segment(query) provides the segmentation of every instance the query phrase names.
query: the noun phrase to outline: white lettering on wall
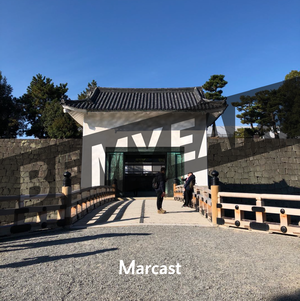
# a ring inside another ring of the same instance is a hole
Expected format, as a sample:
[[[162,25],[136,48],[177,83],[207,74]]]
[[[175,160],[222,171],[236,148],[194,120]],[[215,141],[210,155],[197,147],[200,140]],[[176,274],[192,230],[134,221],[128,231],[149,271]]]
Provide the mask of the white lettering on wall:
[[[128,147],[128,137],[123,137],[125,138],[121,138],[117,140],[116,147]]]
[[[191,132],[185,133],[185,130],[195,127],[196,123],[195,117],[187,120],[172,124],[171,125],[171,130],[170,134],[171,138],[171,147],[180,147],[188,145],[188,149],[183,158],[184,162],[189,162],[197,159],[206,157],[207,153],[206,131],[204,128],[203,136],[199,139],[202,139],[199,150],[197,142],[197,149],[193,148],[193,144],[196,139]],[[106,158],[105,150],[103,144],[92,146],[92,160],[91,164],[92,170],[92,186],[104,185],[105,181],[104,174],[105,176]],[[123,137],[115,140],[116,142],[115,147],[129,147],[129,139],[132,138],[136,147],[147,147],[145,140],[142,133],[138,133],[127,137]],[[153,129],[148,147],[155,147],[157,146],[163,130],[163,127]],[[199,171],[194,170],[195,175],[197,178],[197,184],[207,183],[207,168],[204,163],[203,168]],[[168,146],[163,144],[163,140],[160,146]],[[109,145],[111,148],[113,145]]]
[[[149,144],[149,147],[156,147],[157,144],[162,131],[163,127],[159,127],[161,128],[157,128],[153,130]]]
[[[143,137],[141,133],[133,135],[132,136],[132,137],[137,147],[146,147],[146,145]]]
[[[163,127],[153,129],[150,141],[148,147],[156,147],[157,144],[162,131]],[[142,134],[141,133],[137,133],[139,134],[132,135],[132,137],[136,146],[139,147],[146,147],[146,143],[145,142]]]
[[[96,186],[103,185],[104,183],[104,178],[101,182],[100,176],[101,168],[104,173],[105,169],[105,163],[106,155],[102,144],[97,144],[99,145],[92,146],[92,158],[91,162],[92,176],[92,186]]]
[[[48,194],[50,189],[50,187],[49,182],[44,179],[46,175],[48,170],[48,166],[45,162],[39,161],[38,161],[33,164],[38,167],[32,169],[31,171],[35,171],[35,170],[39,171],[38,175],[37,177],[32,179],[30,177],[30,183],[31,187],[43,187],[43,194]],[[27,187],[28,183],[24,183],[23,180],[27,177],[23,177],[22,179],[21,177],[20,190],[21,194],[28,195],[30,194],[30,187]],[[20,170],[21,174],[30,168],[31,170],[32,164],[27,164],[25,165],[20,166]],[[45,174],[42,177],[41,174]]]
[[[196,155],[195,151],[191,151],[193,152],[184,153],[184,162],[190,161],[194,160]]]
[[[195,127],[195,118],[177,123],[171,125],[171,146],[174,147],[179,147],[193,143],[193,134],[181,137],[181,131],[187,129],[194,127]],[[195,159],[196,155],[195,151],[191,151],[193,152],[185,153],[184,156],[184,162],[190,161]]]
[[[204,128],[204,131],[201,144],[200,147],[198,158],[206,157],[207,155],[207,143],[206,128]]]

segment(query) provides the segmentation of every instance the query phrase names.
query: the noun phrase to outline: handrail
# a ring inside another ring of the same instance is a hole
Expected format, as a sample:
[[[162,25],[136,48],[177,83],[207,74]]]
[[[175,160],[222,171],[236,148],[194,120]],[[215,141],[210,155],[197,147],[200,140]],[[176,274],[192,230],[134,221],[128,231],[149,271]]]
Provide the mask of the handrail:
[[[204,216],[213,222],[213,214],[215,214],[215,223],[220,226],[227,226],[252,230],[258,230],[284,234],[287,234],[300,236],[300,208],[287,207],[284,201],[291,201],[293,205],[298,205],[300,201],[300,195],[265,194],[253,193],[223,192],[216,192],[214,196],[216,200],[214,204],[212,201],[212,191],[206,187],[202,187],[195,185],[192,202],[194,207]],[[184,201],[183,192],[183,185],[174,186],[174,199],[180,201]],[[241,204],[234,199],[255,199],[255,205],[247,204]],[[272,205],[265,206],[266,199]],[[233,213],[233,217],[228,216],[228,211]],[[269,215],[275,215],[272,221]],[[214,206],[216,206],[215,213],[213,213]],[[271,203],[273,201],[282,203]],[[253,216],[246,216],[248,214]]]
[[[209,219],[211,222],[212,218],[212,206],[211,195],[211,191],[208,187],[196,185],[194,187],[194,192],[192,196],[192,206],[205,217]],[[174,186],[174,200],[184,202],[184,198],[183,194],[184,190],[184,185],[178,185]]]
[[[0,196],[0,203],[3,202],[10,201],[14,201],[12,200],[18,201],[20,199],[20,195],[11,195],[7,196]]]
[[[8,235],[12,233],[26,232],[32,230],[36,230],[42,228],[51,228],[59,226],[63,226],[68,227],[82,217],[97,207],[107,202],[109,202],[115,199],[115,188],[113,187],[101,185],[103,186],[95,186],[72,191],[71,189],[67,189],[68,193],[41,194],[37,195],[22,195],[0,196],[0,204],[5,202],[18,201],[13,205],[17,208],[10,208],[0,209],[0,216],[7,219],[0,227],[0,235]],[[27,206],[24,200],[37,200],[41,198],[41,203],[34,205]],[[59,204],[44,204],[45,199],[49,200],[50,199],[59,201]],[[63,192],[66,191],[65,188],[71,188],[70,187],[63,187]],[[79,198],[73,200],[77,195]],[[52,218],[48,218],[50,213]]]
[[[246,198],[252,198],[269,199],[274,200],[272,199],[281,200],[296,201],[300,201],[300,195],[293,195],[273,194],[266,194],[250,193],[246,193],[228,192],[219,192],[219,195],[223,197],[234,197],[239,198],[237,197]]]
[[[258,230],[284,234],[288,234],[300,236],[300,208],[294,208],[286,207],[284,203],[280,206],[265,206],[264,200],[300,202],[300,195],[265,194],[247,193],[219,192],[218,195],[217,212],[218,210],[217,224],[249,229]],[[240,204],[231,200],[224,202],[224,198],[255,199],[255,205],[245,204]],[[233,211],[233,218],[225,214],[225,210]],[[271,221],[266,214],[276,215],[276,217]],[[251,213],[255,218],[251,217]]]
[[[14,195],[4,196],[0,196],[0,202],[11,201],[15,200],[17,201],[21,199],[23,200],[28,199],[34,199],[51,198],[57,198],[64,197],[64,194],[60,193],[56,193],[54,194],[47,194],[29,195]]]

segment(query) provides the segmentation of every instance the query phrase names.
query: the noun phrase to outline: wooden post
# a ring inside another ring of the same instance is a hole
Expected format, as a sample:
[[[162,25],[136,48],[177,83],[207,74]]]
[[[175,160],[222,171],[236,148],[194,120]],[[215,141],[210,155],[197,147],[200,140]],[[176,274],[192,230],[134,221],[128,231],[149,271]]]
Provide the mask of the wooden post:
[[[260,223],[264,223],[266,218],[266,214],[263,212],[258,212],[254,213],[256,214],[256,222]],[[262,197],[257,197],[256,200],[256,206],[261,207],[265,206],[264,205],[264,201],[260,198]]]
[[[114,190],[114,197],[115,199],[118,195],[117,190],[118,192],[118,186],[117,179],[114,179],[112,186]],[[111,195],[111,192],[110,193]]]
[[[177,197],[176,192],[176,186],[180,184],[179,180],[176,178],[175,177],[173,184],[173,196],[174,198]]]
[[[213,178],[212,179],[211,192],[212,210],[212,221],[213,225],[217,225],[217,216],[218,212],[217,207],[218,198],[219,186],[219,181],[218,177],[219,173],[218,172],[214,170],[211,174]]]
[[[16,212],[15,210],[14,219],[14,224],[16,225],[20,225],[25,223],[25,214],[23,213],[16,213]],[[19,201],[17,206],[18,208],[16,209],[24,208],[24,199],[22,195],[20,195]]]
[[[283,226],[287,228],[291,222],[291,216],[290,216],[286,214],[280,214],[280,224],[281,228]]]
[[[67,172],[64,173],[64,178],[63,183],[62,192],[65,196],[65,201],[64,205],[66,206],[65,213],[65,227],[69,229],[72,223],[72,219],[71,212],[72,208],[71,205],[72,201],[71,190],[71,173]]]

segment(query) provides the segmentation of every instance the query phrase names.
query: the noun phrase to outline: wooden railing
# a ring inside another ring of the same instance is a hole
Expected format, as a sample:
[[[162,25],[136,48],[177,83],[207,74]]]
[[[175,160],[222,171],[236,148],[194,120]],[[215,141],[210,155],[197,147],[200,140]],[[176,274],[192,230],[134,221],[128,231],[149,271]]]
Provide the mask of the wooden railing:
[[[212,207],[211,194],[211,190],[207,187],[194,185],[194,192],[192,196],[192,207],[194,208],[211,221],[212,219]],[[184,202],[184,186],[182,185],[178,185],[174,187],[174,200]]]
[[[115,199],[115,187],[104,186],[92,187],[74,191],[71,191],[71,184],[62,188],[63,193],[51,194],[41,194],[34,196],[26,195],[0,196],[0,203],[6,202],[7,206],[5,207],[16,207],[0,209],[0,216],[9,218],[8,222],[2,221],[0,225],[0,236],[46,228],[53,228],[61,226],[69,228],[72,224],[97,207],[107,202],[109,202]],[[36,200],[38,204],[26,206],[26,200]]]
[[[219,192],[218,179],[218,172],[213,171],[213,182],[210,189],[195,185],[192,201],[193,207],[214,224],[246,229],[272,232],[277,233],[295,235],[300,236],[300,195],[263,194],[249,193]],[[183,185],[174,186],[174,199],[180,201],[184,202],[184,197],[183,195],[184,189]],[[288,207],[286,202],[290,203]],[[269,203],[267,206],[264,204]]]
[[[217,224],[249,229],[266,231],[300,236],[300,228],[299,224],[300,218],[300,209],[292,206],[287,207],[283,204],[287,201],[299,205],[300,199],[300,195],[290,195],[268,194],[243,193],[221,192],[218,193],[217,212],[218,210]],[[241,204],[241,202],[234,202],[234,199],[251,199],[255,201],[255,204],[251,205],[247,204]],[[234,217],[228,217],[228,212],[226,215],[225,210],[230,210]],[[246,217],[246,212],[251,212],[254,217]],[[270,200],[270,206],[265,206],[265,201]],[[274,206],[272,206],[274,202],[282,204]],[[273,216],[268,218],[268,214]],[[292,216],[294,220],[292,225]]]

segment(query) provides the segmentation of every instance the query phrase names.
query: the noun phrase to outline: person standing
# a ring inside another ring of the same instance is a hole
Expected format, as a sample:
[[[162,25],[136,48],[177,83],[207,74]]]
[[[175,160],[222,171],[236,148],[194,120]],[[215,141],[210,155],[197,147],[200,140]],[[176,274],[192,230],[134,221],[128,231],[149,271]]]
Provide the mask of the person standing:
[[[187,190],[185,188],[185,184],[188,179],[189,175],[189,173],[186,178],[182,176],[181,179],[184,183],[183,186],[184,184],[184,190],[183,194],[184,200],[184,205],[183,203],[182,207],[187,207],[188,200],[187,195]]]
[[[165,173],[166,169],[163,167],[162,167],[160,172],[158,172],[157,177],[158,188],[156,189],[155,189],[157,196],[157,209],[159,214],[163,214],[166,213],[166,210],[163,210],[162,207],[163,199],[165,195],[165,184],[166,180]]]
[[[190,171],[184,185],[184,196],[185,202],[183,206],[181,207],[190,207],[191,205],[192,196],[194,189],[195,181],[195,177],[193,173],[191,172]]]

